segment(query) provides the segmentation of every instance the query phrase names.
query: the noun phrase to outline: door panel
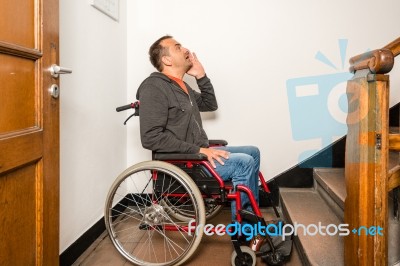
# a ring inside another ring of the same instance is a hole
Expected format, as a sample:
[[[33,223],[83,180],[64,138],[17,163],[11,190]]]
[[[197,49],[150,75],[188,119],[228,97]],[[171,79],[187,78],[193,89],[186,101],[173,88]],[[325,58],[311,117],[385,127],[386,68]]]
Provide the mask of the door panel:
[[[33,252],[39,244],[41,236],[36,234],[37,220],[37,202],[31,199],[37,198],[37,194],[36,186],[40,184],[36,178],[36,164],[31,164],[18,170],[5,175],[0,178],[0,203],[2,207],[0,209],[1,227],[8,229],[3,232],[2,237],[10,241],[0,241],[0,248],[1,252],[7,254],[7,260],[2,262],[3,256],[0,257],[0,265],[35,265],[36,255],[37,252]],[[25,217],[20,217],[22,213]],[[8,263],[12,260],[12,264]]]
[[[9,137],[0,137],[0,180],[1,178],[1,173],[6,173],[11,170],[33,162],[39,160],[43,155],[43,130],[34,131],[36,130],[28,130],[25,132],[16,134]]]
[[[49,94],[49,89],[52,84],[58,84],[58,80],[51,77],[48,70],[52,64],[58,64],[58,0],[0,0],[0,9],[2,13],[0,17],[0,265],[58,265],[59,249],[59,102]]]
[[[0,0],[0,8],[1,12],[0,21],[0,40],[3,41],[31,48],[35,48],[35,30],[36,24],[38,24],[35,20],[35,3],[37,6],[40,1],[26,0]]]
[[[34,60],[22,58],[10,55],[0,54],[0,63],[1,96],[0,122],[0,134],[38,126],[37,121],[37,99],[35,90],[37,89],[35,84],[36,80],[36,65]]]

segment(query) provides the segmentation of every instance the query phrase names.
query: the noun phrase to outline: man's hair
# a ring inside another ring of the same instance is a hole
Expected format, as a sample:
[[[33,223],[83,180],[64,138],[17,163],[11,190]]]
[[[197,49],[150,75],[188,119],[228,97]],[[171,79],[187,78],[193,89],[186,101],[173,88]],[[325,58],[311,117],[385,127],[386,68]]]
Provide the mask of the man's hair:
[[[167,48],[162,46],[161,43],[163,40],[173,38],[173,37],[169,35],[165,35],[152,44],[149,50],[149,55],[151,64],[159,71],[161,72],[163,70],[162,59],[161,61],[162,56],[167,55],[168,55],[168,50]]]

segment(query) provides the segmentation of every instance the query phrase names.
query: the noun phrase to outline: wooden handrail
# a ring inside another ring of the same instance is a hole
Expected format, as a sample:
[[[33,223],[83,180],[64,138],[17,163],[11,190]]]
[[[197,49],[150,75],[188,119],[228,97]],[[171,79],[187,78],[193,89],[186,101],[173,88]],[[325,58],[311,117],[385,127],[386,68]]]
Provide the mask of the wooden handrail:
[[[350,72],[354,73],[356,71],[364,69],[369,69],[372,73],[379,74],[384,74],[389,72],[392,70],[394,63],[394,57],[392,52],[388,49],[379,49],[371,51],[355,56],[350,59]]]
[[[393,151],[400,151],[400,134],[389,134],[389,149]]]
[[[381,49],[371,51],[355,56],[350,59],[350,72],[354,73],[356,71],[364,69],[369,69],[372,73],[379,74],[384,74],[388,73],[392,70],[394,63],[394,57],[400,54],[400,37],[399,37]]]
[[[394,169],[389,170],[387,178],[388,178],[388,191],[390,191],[399,186],[400,186],[400,165],[398,165],[393,168]]]
[[[394,57],[395,57],[400,54],[400,37],[390,43],[384,47],[382,48],[390,50],[393,53]]]

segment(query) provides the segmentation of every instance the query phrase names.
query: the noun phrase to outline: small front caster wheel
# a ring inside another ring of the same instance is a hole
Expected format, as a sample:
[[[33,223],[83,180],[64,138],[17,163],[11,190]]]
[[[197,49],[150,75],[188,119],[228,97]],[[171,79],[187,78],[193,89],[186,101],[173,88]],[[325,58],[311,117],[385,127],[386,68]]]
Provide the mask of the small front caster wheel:
[[[246,246],[240,246],[243,256],[241,257],[239,257],[235,250],[233,252],[231,258],[231,262],[232,266],[255,266],[256,264],[256,256],[254,252],[250,247]]]

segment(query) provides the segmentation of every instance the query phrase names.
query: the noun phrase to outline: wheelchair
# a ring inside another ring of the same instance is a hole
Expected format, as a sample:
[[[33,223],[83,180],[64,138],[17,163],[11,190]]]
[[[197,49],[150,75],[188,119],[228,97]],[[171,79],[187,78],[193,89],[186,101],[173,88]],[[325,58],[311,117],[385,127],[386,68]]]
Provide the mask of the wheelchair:
[[[228,202],[236,200],[238,224],[243,222],[267,224],[264,220],[251,190],[245,186],[239,184],[234,188],[231,182],[224,181],[209,164],[207,158],[204,154],[185,154],[153,153],[152,160],[139,163],[128,168],[119,175],[112,185],[107,196],[104,215],[106,228],[112,242],[121,255],[135,265],[182,265],[195,253],[205,230],[197,230],[209,220],[216,216]],[[231,265],[246,265],[251,266],[256,264],[256,253],[246,244],[239,232],[231,235],[234,250],[231,256]],[[269,245],[268,251],[262,254],[269,265],[281,265],[284,258],[267,233],[266,238]],[[134,113],[125,120],[124,125],[131,117],[139,115],[139,101],[125,106],[118,107],[117,111],[135,109]],[[241,209],[241,193],[245,193],[249,198],[254,214]],[[270,191],[261,173],[260,174],[261,187],[268,195]],[[225,146],[228,142],[221,140],[210,141],[210,146]],[[275,214],[279,217],[276,207],[272,204]],[[212,228],[216,231],[222,228]]]

